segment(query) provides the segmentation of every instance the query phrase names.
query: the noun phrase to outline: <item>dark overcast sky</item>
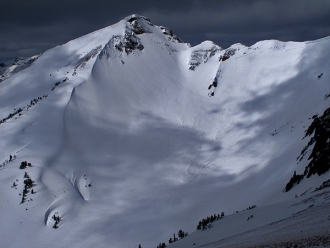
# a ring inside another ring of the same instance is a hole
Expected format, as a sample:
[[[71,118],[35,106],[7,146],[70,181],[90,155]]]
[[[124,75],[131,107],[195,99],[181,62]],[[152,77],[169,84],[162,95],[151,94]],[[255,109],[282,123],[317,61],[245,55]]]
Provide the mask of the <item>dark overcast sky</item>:
[[[169,27],[184,41],[195,45],[205,40],[211,40],[224,48],[239,42],[249,46],[260,40],[271,39],[301,41],[318,39],[330,35],[330,0],[143,0],[139,1],[133,0],[57,0],[53,1],[43,0],[0,0],[1,11],[0,18],[0,61],[20,56],[31,56],[96,30],[113,24],[127,16],[134,13],[150,17],[152,24]]]

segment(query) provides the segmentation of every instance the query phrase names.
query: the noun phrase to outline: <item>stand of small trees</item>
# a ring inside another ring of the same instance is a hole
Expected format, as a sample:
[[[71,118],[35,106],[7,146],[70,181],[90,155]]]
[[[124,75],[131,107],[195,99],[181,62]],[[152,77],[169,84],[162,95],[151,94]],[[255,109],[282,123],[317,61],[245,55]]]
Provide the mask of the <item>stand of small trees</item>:
[[[188,236],[188,232],[184,232],[183,230],[179,230],[178,232],[178,236],[181,240],[182,239],[187,236]],[[171,237],[169,240],[169,244],[173,243],[177,241],[178,241],[178,239],[175,234],[174,232],[173,239]]]
[[[166,246],[166,244],[164,243],[158,243],[160,244],[156,247],[159,248],[165,248]]]
[[[12,118],[16,115],[22,112],[23,109],[21,108],[17,109],[18,110],[14,109],[14,112],[10,113],[7,117],[1,120],[0,119],[0,124],[1,124]]]
[[[246,207],[246,210],[250,210],[256,208],[257,206],[256,205],[252,205],[253,206],[249,206],[247,209]]]
[[[307,145],[304,149],[301,154],[301,159],[305,155],[308,148],[314,145],[311,153],[308,159],[310,160],[309,164],[305,167],[304,176],[307,176],[307,178],[315,174],[321,175],[327,172],[330,168],[330,156],[329,158],[330,150],[330,107],[324,111],[323,116],[313,115],[313,121],[309,127],[305,132],[306,133],[304,137],[310,136],[314,134],[311,138]]]
[[[0,164],[0,168],[4,167],[4,166],[10,162],[11,162],[16,159],[16,155],[12,155],[14,156],[10,155],[9,157],[9,161],[7,158],[3,163]]]
[[[288,192],[294,185],[295,184],[299,184],[302,179],[303,179],[304,175],[297,175],[295,170],[294,173],[292,177],[291,177],[289,181],[286,185],[285,187],[285,191]]]
[[[214,225],[210,224],[217,220],[219,220],[224,217],[224,212],[222,212],[220,216],[220,214],[216,214],[212,215],[209,217],[207,217],[201,220],[197,226],[197,230],[204,230],[210,228],[214,227],[212,226]]]
[[[59,223],[61,220],[60,216],[55,214],[54,214],[52,218],[54,221],[55,219],[55,222],[53,226],[54,229],[57,229],[59,227]]]
[[[187,234],[189,233],[182,231],[184,230],[179,230],[178,233],[178,237],[181,239],[189,235]]]
[[[174,232],[173,239],[171,237],[169,240],[169,244],[173,243],[177,241],[178,241],[178,237],[177,239]]]
[[[35,193],[33,189],[31,188],[34,186],[34,182],[31,178],[27,172],[25,172],[24,177],[25,178],[27,178],[24,181],[24,187],[22,195],[22,199],[21,204],[25,202],[26,201],[26,197],[27,195],[30,191],[29,189],[31,189],[31,195]]]
[[[248,221],[255,216],[251,215],[247,218],[247,222]]]
[[[33,165],[31,163],[27,163],[27,161],[23,161],[22,163],[21,161],[21,164],[19,168],[21,169],[25,169],[28,165],[30,167]]]
[[[305,176],[308,178],[311,176],[316,174],[320,176],[330,170],[330,138],[330,107],[324,111],[323,116],[318,116],[317,114],[312,117],[313,121],[306,131],[303,139],[309,136],[313,135],[310,139],[308,143],[301,152],[297,159],[300,162],[308,152],[310,147],[313,146],[311,153],[308,158],[310,161],[306,167],[305,166],[304,174],[298,176],[295,171],[294,174],[286,185],[285,190],[286,192],[290,190],[294,185],[299,183]]]
[[[4,123],[8,120],[12,118],[18,114],[20,117],[22,114],[22,112],[25,108],[25,107],[21,108],[16,109],[16,107],[12,113],[11,113],[6,117],[1,120],[0,119],[0,124]],[[44,98],[45,98],[49,95],[47,94],[46,94],[41,97],[37,97],[37,99],[34,99],[29,102],[31,103],[26,105],[26,111],[27,110],[34,105]]]
[[[330,187],[330,179],[325,181],[324,181],[321,186],[317,187],[314,191],[314,192],[325,188]]]
[[[327,100],[330,96],[330,92],[328,95],[327,93],[324,97],[324,100]]]
[[[62,83],[67,81],[68,80],[67,76],[66,78],[61,81],[63,82],[58,81],[60,82],[55,83],[51,90],[54,91],[54,89]]]

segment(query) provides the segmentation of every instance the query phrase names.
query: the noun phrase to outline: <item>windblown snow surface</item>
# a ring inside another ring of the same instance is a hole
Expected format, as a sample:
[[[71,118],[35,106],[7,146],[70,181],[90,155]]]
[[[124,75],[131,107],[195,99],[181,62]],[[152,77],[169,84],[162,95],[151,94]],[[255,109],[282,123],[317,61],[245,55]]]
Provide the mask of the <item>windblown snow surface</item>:
[[[284,229],[293,238],[303,238],[301,225],[289,221],[295,216],[311,212],[315,217],[306,222],[316,229],[310,235],[329,234],[329,191],[311,192],[329,178],[329,173],[303,180],[290,191],[284,194],[284,188],[294,171],[302,174],[308,162],[307,157],[297,164],[296,160],[308,140],[302,139],[315,114],[322,114],[330,105],[325,95],[330,94],[330,37],[308,42],[282,42],[274,40],[261,41],[250,47],[238,43],[225,50],[208,40],[195,47],[183,42],[168,29],[154,25],[146,18],[133,15],[113,25],[46,51],[31,65],[0,83],[0,120],[5,120],[0,125],[0,239],[1,247],[135,247],[156,247],[161,241],[166,243],[180,228],[187,232],[189,236],[169,246],[186,248],[207,245],[213,247],[227,246],[237,247],[265,242],[285,241],[286,235],[275,235]],[[226,216],[215,223],[212,229],[195,232],[198,221],[205,217],[224,211]],[[34,182],[28,193],[23,197],[25,171]],[[254,209],[233,214],[252,205],[258,205]],[[22,160],[32,164],[19,170]],[[55,228],[54,214],[61,217]],[[246,220],[253,213],[254,219]],[[272,235],[266,236],[267,229]]]

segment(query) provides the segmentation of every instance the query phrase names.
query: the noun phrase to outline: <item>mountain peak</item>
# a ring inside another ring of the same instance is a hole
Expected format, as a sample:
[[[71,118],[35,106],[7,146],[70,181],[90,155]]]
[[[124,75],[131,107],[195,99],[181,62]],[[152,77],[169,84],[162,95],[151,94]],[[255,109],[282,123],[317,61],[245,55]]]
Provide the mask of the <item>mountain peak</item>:
[[[127,27],[131,29],[137,35],[145,33],[151,33],[150,29],[149,27],[154,25],[150,22],[150,19],[146,17],[135,14],[129,16],[124,19],[127,23]]]
[[[133,15],[130,15],[123,19],[129,22],[133,22],[135,20],[144,20],[150,22],[150,19],[144,16],[136,14],[131,14]]]
[[[123,19],[127,22],[127,27],[131,30],[137,35],[145,33],[152,33],[151,28],[149,27],[154,26],[162,31],[162,33],[169,39],[167,40],[171,40],[176,43],[184,43],[178,36],[174,34],[172,30],[166,27],[153,25],[150,19],[144,16],[142,16],[137,14],[133,14]]]

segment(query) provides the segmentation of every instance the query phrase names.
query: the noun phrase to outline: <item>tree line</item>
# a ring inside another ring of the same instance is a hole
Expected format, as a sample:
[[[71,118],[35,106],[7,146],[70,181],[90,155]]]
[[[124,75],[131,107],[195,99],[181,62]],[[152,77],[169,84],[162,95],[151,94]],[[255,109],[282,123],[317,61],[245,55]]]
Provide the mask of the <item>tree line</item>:
[[[219,220],[224,217],[224,212],[220,213],[222,214],[215,214],[202,219],[203,220],[200,220],[197,226],[197,230],[205,230],[209,228],[211,228],[213,227],[212,223],[217,220]]]

